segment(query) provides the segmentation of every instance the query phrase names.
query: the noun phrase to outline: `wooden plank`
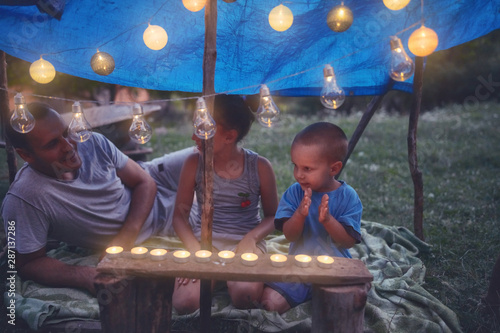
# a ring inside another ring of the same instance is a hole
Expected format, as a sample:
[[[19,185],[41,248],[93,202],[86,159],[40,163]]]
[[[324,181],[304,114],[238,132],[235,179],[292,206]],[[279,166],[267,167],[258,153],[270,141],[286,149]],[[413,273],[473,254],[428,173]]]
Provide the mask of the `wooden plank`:
[[[172,302],[172,294],[173,294],[175,278],[142,278],[136,277],[132,282],[137,284],[136,293],[136,332],[164,333],[170,331],[171,324]]]
[[[82,108],[86,120],[88,121],[92,128],[98,127],[118,122],[129,119],[132,119],[133,114],[132,105],[123,105],[114,104],[110,105],[87,108]],[[153,112],[161,110],[161,105],[146,104],[142,106],[144,114],[147,115]],[[72,112],[61,113],[61,116],[68,125],[72,117]]]
[[[211,262],[206,263],[197,263],[192,255],[187,263],[176,263],[173,259],[173,252],[168,252],[164,261],[153,261],[149,258],[140,260],[124,257],[111,259],[108,255],[99,263],[97,268],[99,272],[124,275],[129,275],[149,277],[182,277],[200,279],[210,279],[228,281],[272,281],[295,282],[306,282],[325,285],[347,285],[362,284],[372,281],[372,276],[362,261],[355,259],[351,259],[336,257],[331,269],[318,267],[315,256],[309,267],[300,267],[295,264],[293,256],[289,256],[284,267],[273,267],[270,260],[270,254],[262,255],[255,266],[247,266],[242,264],[239,258],[228,264],[221,264],[214,254]]]

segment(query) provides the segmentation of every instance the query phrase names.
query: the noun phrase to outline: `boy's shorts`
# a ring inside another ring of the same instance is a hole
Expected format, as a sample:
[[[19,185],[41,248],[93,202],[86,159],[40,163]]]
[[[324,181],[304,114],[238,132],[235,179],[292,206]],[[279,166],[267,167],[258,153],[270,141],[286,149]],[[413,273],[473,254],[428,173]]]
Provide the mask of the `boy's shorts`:
[[[311,299],[312,299],[312,285],[308,283],[297,283],[275,282],[269,282],[265,284],[273,289],[284,297],[292,308]]]

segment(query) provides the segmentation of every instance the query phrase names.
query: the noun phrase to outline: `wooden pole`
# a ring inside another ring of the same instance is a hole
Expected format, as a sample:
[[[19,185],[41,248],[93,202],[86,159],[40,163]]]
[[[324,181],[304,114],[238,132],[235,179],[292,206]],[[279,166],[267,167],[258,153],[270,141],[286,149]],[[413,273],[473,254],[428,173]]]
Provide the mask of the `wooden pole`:
[[[421,105],[423,78],[423,57],[415,57],[415,72],[413,84],[413,96],[409,119],[409,123],[407,140],[408,150],[408,158],[410,171],[414,186],[414,232],[417,237],[422,240],[425,240],[423,229],[423,185],[422,172],[418,169],[417,148],[417,133],[418,121]]]
[[[217,24],[217,0],[207,0],[205,7],[205,39],[203,65],[203,95],[205,99],[208,111],[213,114],[214,99],[215,89],[214,84],[216,60],[217,56],[216,44]],[[213,139],[203,141],[203,159],[204,163],[203,168],[203,200],[201,226],[201,249],[212,250],[212,233],[213,211]],[[211,302],[211,280],[201,280],[200,293],[200,325],[201,331],[210,332]]]
[[[9,126],[9,101],[7,79],[7,69],[6,56],[4,51],[0,51],[0,116],[0,123],[2,131],[2,135],[5,139],[5,146],[7,157],[7,161],[9,176],[9,180],[11,184],[15,177],[17,170],[17,161],[14,149],[7,138],[5,136],[5,126]]]
[[[379,107],[386,93],[382,95],[378,95],[372,98],[357,126],[349,142],[347,155],[343,162],[342,169],[336,177],[337,178],[339,177],[342,171],[345,167],[349,158],[363,133],[374,114]],[[393,83],[392,79],[387,88],[388,92],[392,87]]]

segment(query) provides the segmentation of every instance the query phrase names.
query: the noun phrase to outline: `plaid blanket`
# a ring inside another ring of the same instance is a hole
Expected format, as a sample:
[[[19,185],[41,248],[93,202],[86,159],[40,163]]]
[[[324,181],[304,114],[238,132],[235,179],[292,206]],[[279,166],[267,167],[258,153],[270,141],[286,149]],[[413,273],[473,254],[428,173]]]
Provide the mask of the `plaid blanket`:
[[[461,332],[457,315],[423,288],[425,269],[423,262],[418,258],[419,253],[430,250],[430,246],[420,240],[410,231],[403,227],[392,227],[373,222],[362,221],[362,233],[363,241],[350,250],[353,257],[362,260],[374,277],[365,312],[365,330],[375,332],[429,332]],[[22,281],[17,277],[16,284],[16,318],[21,318],[35,331],[47,325],[78,320],[99,321],[99,306],[96,299],[85,291],[68,288],[49,288],[30,281]],[[226,291],[222,290],[213,293],[212,314],[212,332],[309,332],[311,328],[311,303],[307,302],[290,310],[282,315],[260,309],[240,310],[233,307]],[[98,256],[85,250],[64,245],[49,252],[48,255],[74,265],[97,265]],[[199,326],[199,310],[189,315],[173,315],[173,330],[197,330]],[[176,237],[154,237],[146,242],[143,246],[177,248],[182,246]],[[269,253],[287,253],[288,244],[284,236],[269,236],[267,240]],[[8,303],[9,299],[6,292],[3,299]]]

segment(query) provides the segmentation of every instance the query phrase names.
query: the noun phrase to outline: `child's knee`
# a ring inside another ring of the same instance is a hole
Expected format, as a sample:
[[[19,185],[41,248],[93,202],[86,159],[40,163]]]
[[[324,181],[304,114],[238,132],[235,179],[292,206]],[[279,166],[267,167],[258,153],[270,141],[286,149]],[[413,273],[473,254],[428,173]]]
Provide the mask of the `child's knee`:
[[[231,301],[236,308],[245,309],[258,307],[262,293],[263,289],[263,283],[241,282],[234,282],[228,281],[228,291],[231,297]]]

